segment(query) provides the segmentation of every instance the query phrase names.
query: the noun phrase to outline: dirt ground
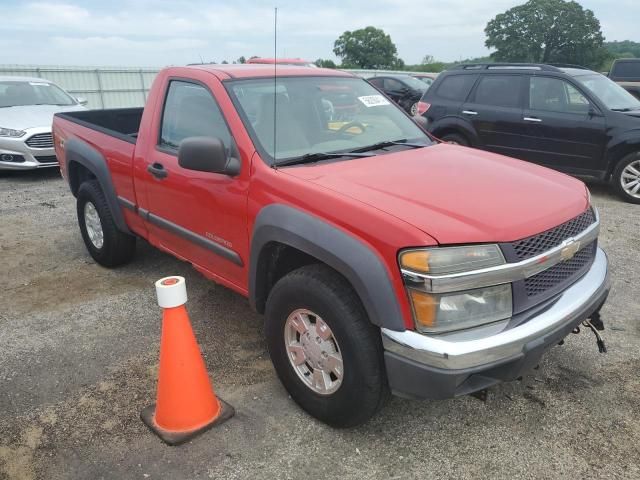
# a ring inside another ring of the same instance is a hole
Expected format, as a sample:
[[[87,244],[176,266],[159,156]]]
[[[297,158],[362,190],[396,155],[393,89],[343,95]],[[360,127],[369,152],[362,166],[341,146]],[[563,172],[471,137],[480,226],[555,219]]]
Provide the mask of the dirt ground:
[[[594,202],[602,216],[601,244],[610,256],[613,290],[603,311],[609,354],[599,355],[592,334],[570,335],[565,345],[551,350],[538,370],[522,381],[492,388],[486,404],[470,396],[446,401],[412,401],[394,398],[374,420],[354,430],[334,430],[310,418],[290,399],[273,372],[262,336],[262,318],[251,311],[245,299],[205,279],[189,266],[139,242],[135,261],[122,269],[108,270],[95,264],[85,250],[76,223],[74,199],[55,170],[0,175],[0,464],[0,479],[160,479],[308,479],[312,478],[365,479],[453,478],[457,479],[570,478],[640,478],[640,267],[640,207],[622,203],[601,186],[593,185]],[[236,417],[181,447],[167,447],[139,421],[139,411],[154,400],[161,314],[155,302],[154,281],[171,273],[186,276],[191,319],[219,395],[237,408]]]

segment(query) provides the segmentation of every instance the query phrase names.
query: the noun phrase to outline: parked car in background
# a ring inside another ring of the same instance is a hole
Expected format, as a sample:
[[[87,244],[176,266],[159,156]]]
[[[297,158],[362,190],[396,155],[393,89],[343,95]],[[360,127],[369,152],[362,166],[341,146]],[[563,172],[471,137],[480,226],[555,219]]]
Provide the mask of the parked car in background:
[[[316,417],[338,428],[366,422],[385,402],[390,392],[415,398],[447,398],[471,393],[517,377],[537,366],[542,356],[603,305],[609,290],[607,255],[598,247],[599,218],[584,184],[574,178],[503,156],[434,141],[399,108],[361,78],[336,70],[284,66],[276,83],[271,68],[260,64],[164,68],[155,79],[144,108],[57,113],[52,126],[62,173],[75,197],[79,228],[90,255],[100,264],[112,268],[132,260],[137,236],[193,265],[199,272],[247,297],[257,311],[264,314],[268,350],[278,376],[294,400]],[[333,117],[343,105],[340,122]]]
[[[411,73],[410,76],[411,76],[418,79],[424,83],[429,87],[433,84],[438,75],[437,73]]]
[[[54,113],[86,109],[82,106],[86,101],[74,98],[52,82],[39,78],[0,76],[0,170],[19,170],[58,166],[54,149],[51,130],[52,121]]]
[[[608,75],[610,79],[619,84],[637,98],[640,99],[640,58],[636,58],[634,59],[621,59],[615,60]]]
[[[423,97],[418,107],[419,114],[426,118],[428,131],[446,141],[500,153],[536,163],[571,174],[610,181],[617,192],[626,201],[640,204],[640,101],[604,75],[582,68],[562,68],[546,65],[524,64],[475,64],[459,66],[441,74]]]
[[[417,115],[417,103],[428,88],[426,84],[418,79],[408,75],[383,75],[372,77],[367,79],[370,83],[379,89],[411,115]]]
[[[256,58],[251,58],[246,61],[247,64],[271,64],[297,66],[302,66],[316,68],[318,67],[312,62],[298,58],[266,58],[254,57]]]

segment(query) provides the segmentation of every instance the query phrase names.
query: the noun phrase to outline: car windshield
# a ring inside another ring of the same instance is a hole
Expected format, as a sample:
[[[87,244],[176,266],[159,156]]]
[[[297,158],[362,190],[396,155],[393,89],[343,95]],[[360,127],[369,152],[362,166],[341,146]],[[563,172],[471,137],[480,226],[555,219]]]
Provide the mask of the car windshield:
[[[53,84],[47,82],[35,81],[0,81],[0,107],[7,107],[37,105],[75,105],[77,102],[60,88]]]
[[[403,77],[402,80],[404,82],[412,88],[421,91],[426,91],[427,87],[427,86],[424,82],[417,78],[410,76],[406,76],[408,77]]]
[[[609,110],[619,110],[623,111],[636,110],[640,109],[640,102],[632,95],[619,85],[603,75],[594,73],[594,74],[576,76],[575,79],[583,85],[595,95]]]
[[[273,78],[230,81],[229,91],[239,109],[244,122],[258,148],[272,163],[285,159],[293,159],[312,154],[323,153],[340,153],[361,149],[384,142],[417,142],[426,146],[432,143],[431,139],[402,111],[367,82],[359,78],[319,77],[279,77],[275,83]]]

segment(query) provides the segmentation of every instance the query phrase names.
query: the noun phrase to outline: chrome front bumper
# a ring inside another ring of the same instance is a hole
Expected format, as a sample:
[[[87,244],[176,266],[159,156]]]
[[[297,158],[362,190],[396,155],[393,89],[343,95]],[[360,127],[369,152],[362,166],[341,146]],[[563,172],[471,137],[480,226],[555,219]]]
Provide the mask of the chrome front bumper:
[[[533,317],[513,328],[508,328],[508,322],[501,331],[475,336],[471,332],[465,336],[430,336],[407,330],[402,332],[382,329],[383,348],[396,359],[405,359],[411,361],[414,366],[422,365],[439,371],[472,369],[477,370],[485,366],[492,368],[497,364],[520,358],[535,347],[546,347],[559,342],[558,336],[587,318],[596,309],[603,303],[609,290],[608,260],[605,252],[598,248],[594,262],[588,272],[579,280],[561,294],[545,309]]]

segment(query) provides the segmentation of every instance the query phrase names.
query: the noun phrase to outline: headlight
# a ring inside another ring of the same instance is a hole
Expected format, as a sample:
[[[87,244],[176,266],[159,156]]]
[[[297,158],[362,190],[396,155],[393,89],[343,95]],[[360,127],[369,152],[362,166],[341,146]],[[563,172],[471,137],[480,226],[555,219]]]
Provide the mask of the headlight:
[[[9,137],[22,137],[27,132],[23,131],[0,127],[0,136]]]
[[[409,292],[417,330],[425,333],[444,332],[469,328],[509,318],[512,314],[512,292],[510,283],[496,286],[445,294],[433,294],[410,288]]]
[[[432,293],[420,285],[420,278],[438,277],[498,266],[506,263],[501,251],[497,245],[474,245],[468,246],[405,250],[399,254],[399,262],[402,269],[411,278],[407,282],[407,291],[410,301],[417,330],[426,333],[439,333],[469,328],[509,318],[512,314],[512,293],[511,284],[500,285],[447,293]]]

